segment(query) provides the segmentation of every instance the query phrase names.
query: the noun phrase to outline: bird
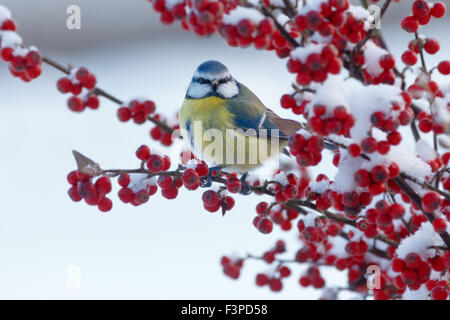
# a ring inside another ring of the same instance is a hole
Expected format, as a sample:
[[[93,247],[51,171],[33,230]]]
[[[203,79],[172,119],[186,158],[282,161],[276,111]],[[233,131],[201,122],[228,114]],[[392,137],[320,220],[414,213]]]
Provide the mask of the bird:
[[[248,172],[265,164],[268,160],[281,153],[288,144],[289,137],[295,134],[302,126],[299,122],[289,119],[284,119],[265,106],[257,96],[248,88],[233,77],[227,67],[219,61],[211,60],[202,63],[196,70],[189,85],[178,116],[181,133],[184,139],[190,142],[191,149],[194,154],[203,158],[211,168],[210,172],[216,170],[227,168],[243,173],[241,180],[244,185]]]

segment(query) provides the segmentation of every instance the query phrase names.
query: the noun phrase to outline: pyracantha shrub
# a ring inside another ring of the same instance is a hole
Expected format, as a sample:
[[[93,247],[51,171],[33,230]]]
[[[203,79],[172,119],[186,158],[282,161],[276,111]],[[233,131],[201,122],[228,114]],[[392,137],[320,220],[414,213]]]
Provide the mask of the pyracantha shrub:
[[[290,138],[288,146],[291,157],[285,158],[267,179],[251,173],[246,178],[235,172],[211,171],[208,165],[184,149],[178,160],[144,145],[136,150],[136,169],[106,169],[79,153],[75,153],[78,169],[68,174],[69,196],[74,202],[83,201],[105,213],[113,208],[110,193],[115,192],[120,201],[136,206],[143,205],[159,193],[168,200],[176,199],[180,189],[195,190],[206,188],[200,195],[206,213],[228,215],[242,196],[234,196],[241,192],[262,198],[249,218],[249,232],[257,232],[269,236],[276,229],[295,234],[298,242],[292,245],[280,240],[260,255],[224,256],[221,261],[224,274],[235,280],[245,271],[246,260],[258,260],[267,266],[255,275],[255,285],[279,293],[287,281],[295,281],[299,287],[310,287],[323,291],[322,299],[338,299],[343,291],[349,291],[357,297],[371,296],[375,299],[400,299],[404,298],[445,300],[449,297],[450,237],[450,171],[449,167],[450,86],[440,79],[450,74],[450,58],[440,51],[439,39],[422,33],[423,27],[446,15],[446,6],[443,2],[409,1],[410,9],[398,23],[398,29],[410,36],[410,41],[399,57],[388,50],[382,31],[373,29],[373,18],[362,5],[353,5],[347,0],[272,1],[198,0],[151,0],[150,4],[167,25],[178,21],[184,29],[205,37],[217,33],[232,47],[254,47],[260,50],[275,51],[274,59],[285,59],[293,87],[280,97],[280,107],[291,110],[293,119],[301,123],[303,127]],[[62,71],[66,75],[57,81],[58,91],[71,95],[67,105],[74,112],[98,108],[100,97],[118,104],[117,116],[120,121],[150,126],[150,137],[165,146],[171,146],[176,140],[177,121],[157,113],[155,103],[147,99],[131,99],[125,102],[97,87],[96,76],[86,68],[67,68],[40,54],[35,47],[26,48],[16,32],[16,25],[7,9],[0,5],[0,57],[8,64],[13,75],[27,81],[39,76],[43,62]],[[332,267],[346,276],[346,286],[336,288],[328,284],[327,273]],[[399,1],[367,1],[381,6],[381,16]],[[369,267],[378,270],[375,286],[367,286]],[[428,55],[438,55],[439,64],[430,65],[427,61]]]

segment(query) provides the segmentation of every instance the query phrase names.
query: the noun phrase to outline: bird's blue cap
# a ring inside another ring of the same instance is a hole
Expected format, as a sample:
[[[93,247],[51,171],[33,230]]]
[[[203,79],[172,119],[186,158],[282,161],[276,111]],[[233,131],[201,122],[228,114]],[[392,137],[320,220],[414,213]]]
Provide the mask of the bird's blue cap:
[[[206,73],[221,74],[229,71],[228,70],[227,67],[220,62],[215,60],[211,60],[203,63],[197,68],[197,72],[202,73]]]

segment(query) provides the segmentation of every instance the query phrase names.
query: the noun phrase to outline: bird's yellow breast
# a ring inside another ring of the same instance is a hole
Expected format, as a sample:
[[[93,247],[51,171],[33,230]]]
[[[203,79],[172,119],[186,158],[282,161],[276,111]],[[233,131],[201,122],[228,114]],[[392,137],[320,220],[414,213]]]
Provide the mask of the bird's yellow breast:
[[[206,130],[213,128],[221,130],[227,128],[233,128],[233,114],[230,113],[226,107],[227,100],[213,96],[200,99],[186,99],[184,102],[179,115],[180,126],[185,129],[188,121],[192,123],[195,121],[199,121],[203,124],[203,129]]]
[[[204,159],[210,164],[228,167],[233,167],[242,171],[247,171],[264,163],[271,157],[272,147],[277,155],[280,149],[287,143],[276,140],[276,146],[273,146],[271,140],[261,139],[256,136],[252,136],[244,135],[242,131],[235,131],[236,127],[234,120],[235,116],[227,108],[227,100],[216,97],[208,97],[201,99],[186,99],[184,102],[179,114],[179,120],[184,138],[190,140],[192,151],[198,156],[203,155]]]

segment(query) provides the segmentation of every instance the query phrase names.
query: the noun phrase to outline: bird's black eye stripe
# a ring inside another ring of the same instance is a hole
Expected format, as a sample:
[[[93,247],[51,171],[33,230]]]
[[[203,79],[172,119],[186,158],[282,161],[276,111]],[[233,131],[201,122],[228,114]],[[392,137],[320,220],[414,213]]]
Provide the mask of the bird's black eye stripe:
[[[194,78],[193,81],[201,84],[209,84],[212,82],[204,78]]]
[[[221,79],[218,81],[220,84],[228,83],[227,82],[231,81],[231,78],[229,77]]]

